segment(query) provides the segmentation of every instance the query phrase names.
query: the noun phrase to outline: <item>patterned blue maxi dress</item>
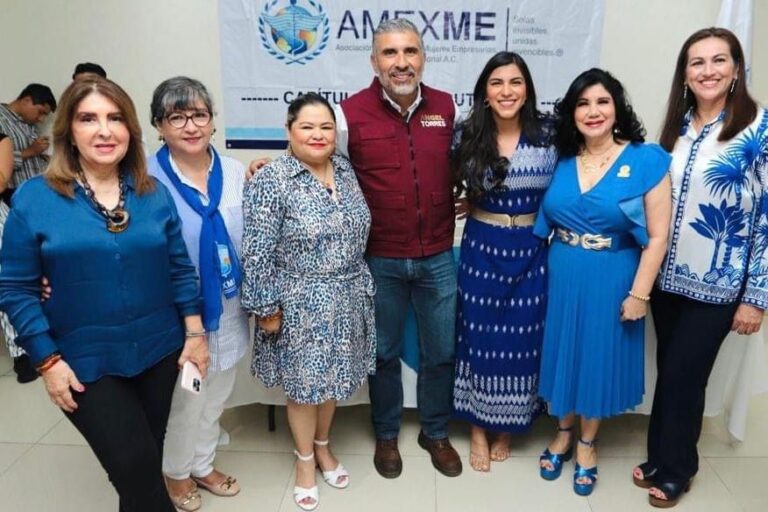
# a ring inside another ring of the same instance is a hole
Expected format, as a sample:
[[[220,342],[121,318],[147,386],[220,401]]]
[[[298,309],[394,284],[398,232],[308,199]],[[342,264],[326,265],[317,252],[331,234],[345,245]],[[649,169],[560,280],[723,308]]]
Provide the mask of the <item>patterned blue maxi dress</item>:
[[[376,339],[373,304],[374,284],[367,265],[363,259],[370,225],[370,214],[350,163],[346,158],[334,155],[332,159],[338,199],[331,197],[321,183],[293,156],[281,156],[266,166],[247,185],[244,196],[245,230],[243,240],[244,281],[242,291],[242,306],[260,316],[270,315],[282,307],[283,315],[282,327],[277,334],[269,334],[256,326],[252,371],[269,387],[282,385],[288,398],[299,403],[318,404],[328,400],[343,400],[349,398],[375,370]]]
[[[465,225],[458,268],[457,336],[454,396],[455,416],[492,431],[518,432],[527,430],[540,409],[537,390],[544,317],[546,304],[546,243],[533,235],[531,227],[499,227],[469,217]],[[511,159],[502,188],[490,190],[490,179],[486,180],[486,193],[474,206],[489,212],[513,215],[537,212],[543,195],[549,184],[557,159],[556,150],[551,145],[535,146],[522,137]]]
[[[632,286],[643,246],[648,242],[643,195],[657,185],[669,168],[670,156],[657,145],[632,143],[625,147],[613,165],[593,188],[582,193],[578,182],[576,158],[565,158],[559,162],[533,232],[545,238],[555,229],[564,228],[577,234],[593,234],[611,237],[613,248],[601,250],[587,249],[562,242],[558,236],[553,237],[549,253],[548,305],[542,353],[540,395],[549,402],[549,413],[560,418],[572,412],[590,418],[603,418],[622,413],[640,403],[644,392],[644,320],[620,322],[620,308]]]

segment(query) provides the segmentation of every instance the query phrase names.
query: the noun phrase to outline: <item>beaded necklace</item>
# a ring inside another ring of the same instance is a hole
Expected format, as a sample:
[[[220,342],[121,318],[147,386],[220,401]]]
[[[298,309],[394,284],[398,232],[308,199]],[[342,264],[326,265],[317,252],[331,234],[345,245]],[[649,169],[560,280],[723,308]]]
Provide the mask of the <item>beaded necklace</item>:
[[[95,194],[89,184],[83,172],[78,172],[78,178],[86,195],[94,207],[106,220],[106,227],[109,232],[118,233],[125,231],[128,226],[130,218],[128,211],[125,208],[125,183],[121,172],[118,177],[119,181],[119,198],[118,203],[113,209],[109,210],[96,199]]]

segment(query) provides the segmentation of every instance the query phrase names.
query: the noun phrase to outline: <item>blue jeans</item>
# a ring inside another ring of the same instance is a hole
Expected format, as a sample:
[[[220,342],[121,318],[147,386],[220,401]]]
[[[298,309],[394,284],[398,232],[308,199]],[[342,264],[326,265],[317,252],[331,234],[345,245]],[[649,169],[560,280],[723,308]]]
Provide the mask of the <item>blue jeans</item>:
[[[422,258],[398,258],[368,257],[368,263],[377,287],[375,306],[377,337],[377,363],[376,374],[368,377],[374,430],[377,439],[393,439],[399,435],[403,400],[400,357],[403,347],[404,326],[409,307],[413,306],[419,333],[420,367],[418,373],[417,397],[422,430],[428,438],[438,439],[447,437],[447,423],[452,413],[452,398],[454,375],[456,292],[456,268],[452,249],[438,254]]]

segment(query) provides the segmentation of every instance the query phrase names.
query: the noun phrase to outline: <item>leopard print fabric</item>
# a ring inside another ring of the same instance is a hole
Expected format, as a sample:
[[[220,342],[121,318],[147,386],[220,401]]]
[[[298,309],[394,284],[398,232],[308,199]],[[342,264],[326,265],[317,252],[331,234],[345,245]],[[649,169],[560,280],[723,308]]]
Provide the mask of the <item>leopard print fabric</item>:
[[[338,198],[332,198],[324,187],[295,157],[285,155],[276,159],[262,169],[246,186],[244,201],[243,265],[245,274],[242,291],[242,306],[259,316],[269,315],[282,307],[283,319],[280,331],[271,335],[256,326],[252,370],[268,387],[282,385],[289,399],[300,403],[318,404],[328,400],[343,400],[349,398],[375,370],[376,339],[373,302],[375,290],[370,272],[363,258],[370,225],[370,214],[349,161],[341,156],[332,156]]]

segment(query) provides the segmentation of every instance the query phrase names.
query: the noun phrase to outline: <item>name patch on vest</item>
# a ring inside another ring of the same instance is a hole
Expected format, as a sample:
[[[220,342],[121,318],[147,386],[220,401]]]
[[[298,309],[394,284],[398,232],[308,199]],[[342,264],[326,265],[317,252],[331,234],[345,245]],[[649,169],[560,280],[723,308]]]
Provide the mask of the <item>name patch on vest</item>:
[[[446,121],[441,114],[423,114],[420,120],[422,127],[426,128],[429,127],[447,127]]]

